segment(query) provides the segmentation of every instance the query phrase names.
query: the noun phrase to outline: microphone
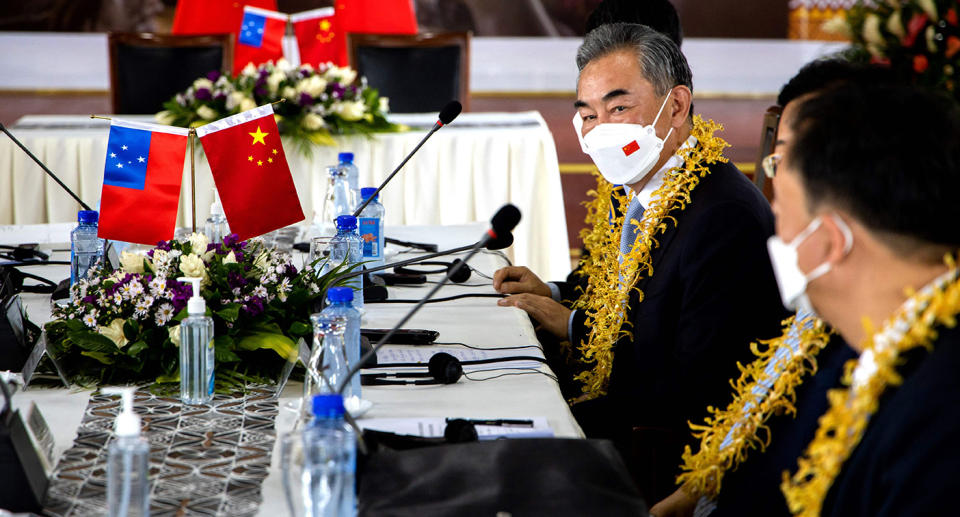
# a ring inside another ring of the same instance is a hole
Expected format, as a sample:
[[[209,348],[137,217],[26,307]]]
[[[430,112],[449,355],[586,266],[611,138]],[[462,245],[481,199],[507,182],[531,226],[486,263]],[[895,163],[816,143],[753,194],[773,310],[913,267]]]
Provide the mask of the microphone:
[[[460,264],[446,275],[388,332],[352,366],[339,387],[338,392],[342,393],[351,380],[370,359],[376,355],[377,351],[387,343],[399,329],[403,327],[422,307],[430,299],[446,284],[457,269],[465,264],[483,247],[500,236],[510,233],[519,221],[521,216],[519,209],[510,204],[502,206],[491,220],[491,229],[487,231],[479,241],[472,247],[467,255]]]
[[[369,196],[367,200],[360,204],[353,214],[354,217],[358,217],[363,210],[380,192],[386,185],[433,134],[441,128],[451,123],[460,113],[462,109],[462,105],[457,100],[452,100],[443,108],[439,114],[438,120],[431,129],[421,140],[416,146],[381,184],[373,194]]]

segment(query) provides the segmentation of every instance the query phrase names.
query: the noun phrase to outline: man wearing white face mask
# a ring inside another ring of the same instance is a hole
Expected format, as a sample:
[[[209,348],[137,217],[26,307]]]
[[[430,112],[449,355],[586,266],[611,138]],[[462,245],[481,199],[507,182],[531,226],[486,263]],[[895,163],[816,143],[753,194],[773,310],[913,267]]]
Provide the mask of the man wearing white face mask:
[[[592,233],[584,240],[590,252],[580,271],[586,276],[579,293],[574,285],[547,285],[524,268],[504,268],[494,276],[497,290],[513,294],[500,304],[522,308],[558,338],[570,341],[567,347],[546,350],[572,401],[575,415],[588,436],[613,439],[625,456],[646,497],[652,501],[671,493],[683,446],[691,440],[685,422],[703,420],[706,406],[723,401],[728,379],[736,374],[736,362],[750,358],[750,341],[778,335],[785,312],[780,302],[765,245],[774,228],[769,205],[756,188],[721,155],[726,143],[714,135],[717,125],[692,116],[692,77],[684,56],[669,39],[642,25],[614,24],[599,27],[587,36],[577,55],[580,74],[574,124],[584,151],[592,157],[602,176],[591,212]]]

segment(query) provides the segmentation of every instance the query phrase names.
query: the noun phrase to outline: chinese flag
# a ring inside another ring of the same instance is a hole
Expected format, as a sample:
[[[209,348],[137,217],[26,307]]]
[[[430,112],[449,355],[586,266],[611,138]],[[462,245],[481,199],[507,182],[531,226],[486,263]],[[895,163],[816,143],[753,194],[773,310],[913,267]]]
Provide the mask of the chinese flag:
[[[239,26],[234,53],[233,73],[236,77],[248,63],[259,65],[268,61],[276,61],[283,57],[282,41],[286,30],[287,15],[277,12],[251,7],[244,7],[242,22]]]
[[[414,8],[412,0],[336,0],[336,8],[337,16],[344,31],[348,33],[399,34],[416,34],[418,30]]]
[[[101,197],[98,234],[101,238],[152,245],[162,240],[169,240],[174,236],[188,134],[188,129],[113,119],[110,128]]]
[[[178,0],[171,32],[175,34],[222,34],[235,33],[240,25],[243,15],[243,10],[245,6],[257,7],[273,11],[277,10],[276,0]]]
[[[349,61],[347,51],[345,35],[338,25],[332,6],[303,12],[291,15],[290,19],[293,24],[299,49],[301,63],[310,64],[316,67],[323,63],[332,62],[339,66],[347,66]]]
[[[291,174],[285,156],[271,105],[266,105],[198,127],[196,131],[208,159],[230,229],[242,239],[248,239],[302,221],[304,216]]]

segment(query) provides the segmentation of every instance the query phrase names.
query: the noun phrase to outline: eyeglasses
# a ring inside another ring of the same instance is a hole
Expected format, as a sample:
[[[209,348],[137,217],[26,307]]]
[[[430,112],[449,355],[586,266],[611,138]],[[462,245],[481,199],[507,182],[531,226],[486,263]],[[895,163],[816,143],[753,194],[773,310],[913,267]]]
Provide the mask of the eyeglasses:
[[[783,157],[779,152],[765,156],[761,162],[761,165],[765,174],[768,178],[772,178],[776,175],[777,167],[781,164]]]

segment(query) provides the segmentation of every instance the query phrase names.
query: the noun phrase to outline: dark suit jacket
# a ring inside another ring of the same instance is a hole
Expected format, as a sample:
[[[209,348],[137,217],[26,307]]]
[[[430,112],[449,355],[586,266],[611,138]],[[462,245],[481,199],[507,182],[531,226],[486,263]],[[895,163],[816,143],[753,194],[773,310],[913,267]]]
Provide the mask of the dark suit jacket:
[[[671,214],[678,220],[675,227],[671,222],[666,232],[657,236],[660,245],[652,253],[653,275],[637,283],[645,298],[640,304],[635,291],[629,300],[633,339],[623,338],[617,342],[608,396],[573,406],[574,413],[587,436],[612,439],[624,455],[648,501],[656,501],[672,492],[684,443],[691,443],[688,422],[702,422],[708,406],[728,403],[730,390],[729,380],[739,374],[735,363],[753,360],[748,343],[759,338],[770,338],[780,334],[782,319],[788,315],[780,301],[765,242],[774,231],[773,217],[768,202],[750,181],[731,163],[716,163],[692,193],[692,202],[682,211]],[[575,346],[588,337],[583,311],[576,311],[571,341]],[[570,285],[561,286],[561,293],[570,292]],[[562,372],[568,365],[557,365]]]
[[[874,517],[901,516],[956,515],[960,481],[957,469],[960,464],[960,339],[960,328],[942,329],[931,353],[922,347],[906,355],[906,363],[896,369],[904,378],[903,385],[888,388],[881,398],[878,411],[872,417],[861,441],[846,462],[827,495],[823,505],[822,516],[867,516]]]

